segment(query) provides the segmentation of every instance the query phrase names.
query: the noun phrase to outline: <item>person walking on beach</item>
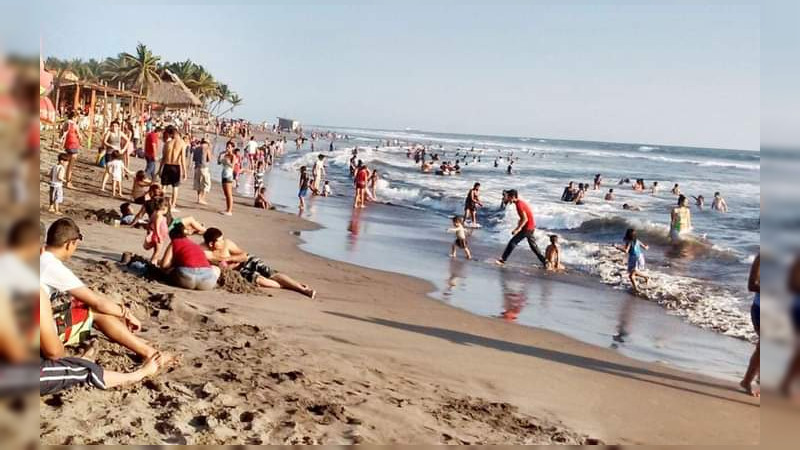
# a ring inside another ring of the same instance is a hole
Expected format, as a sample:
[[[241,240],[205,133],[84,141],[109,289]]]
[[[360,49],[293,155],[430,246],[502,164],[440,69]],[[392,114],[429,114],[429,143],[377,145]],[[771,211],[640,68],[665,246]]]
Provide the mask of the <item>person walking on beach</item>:
[[[748,368],[740,384],[747,394],[756,397],[760,397],[760,390],[754,390],[752,385],[760,370],[760,252],[753,261],[749,275],[748,282],[748,290],[754,293],[754,298],[751,307],[751,320],[755,331],[759,337],[759,341],[756,342],[756,346],[749,363]]]
[[[670,234],[670,238],[673,243],[681,242],[683,235],[690,232],[692,228],[691,219],[691,212],[688,205],[688,200],[685,196],[681,194],[678,199],[678,206],[671,211]]]
[[[170,207],[173,212],[178,212],[177,205],[180,184],[182,179],[186,179],[188,175],[186,171],[184,145],[183,141],[174,126],[170,125],[165,129],[164,134],[165,140],[163,154],[158,172],[160,176],[161,185],[165,188],[172,185],[172,195],[170,199]]]
[[[364,163],[359,160],[358,168],[354,176],[355,191],[354,208],[364,208],[365,206],[367,182],[369,177],[369,171]]]
[[[63,133],[61,137],[62,147],[69,157],[68,163],[66,167],[66,172],[65,179],[67,188],[72,188],[72,177],[74,165],[81,146],[81,141],[79,133],[79,128],[75,119],[77,115],[75,111],[70,111],[68,114],[68,119],[63,128]]]
[[[475,182],[473,188],[469,191],[465,201],[465,211],[464,213],[465,221],[469,221],[473,227],[478,227],[477,214],[477,207],[484,207],[479,198],[480,182]]]
[[[648,246],[639,240],[635,229],[629,228],[626,232],[624,239],[624,246],[619,248],[628,255],[627,269],[634,293],[638,292],[638,286],[636,282],[636,277],[644,278],[645,282],[649,281],[649,277],[642,273],[645,267],[645,259],[643,249],[648,249]]]
[[[211,175],[209,166],[212,156],[209,142],[204,137],[198,146],[192,147],[192,159],[194,166],[194,188],[197,194],[197,203],[203,205],[207,205],[205,198],[211,189]]]
[[[466,259],[472,259],[470,250],[468,246],[465,227],[464,226],[464,218],[460,216],[453,216],[452,221],[453,227],[447,230],[448,233],[455,233],[456,238],[451,247],[450,257],[455,259],[457,248],[460,248],[464,251]]]
[[[513,236],[506,247],[500,259],[495,262],[500,265],[504,265],[516,246],[524,239],[526,239],[531,249],[544,267],[546,267],[546,259],[540,250],[535,240],[535,220],[530,206],[524,201],[520,199],[518,193],[515,189],[505,191],[504,200],[515,205],[519,220],[517,225],[511,233]]]
[[[305,208],[305,198],[308,193],[310,180],[308,175],[306,166],[302,166],[300,169],[300,174],[298,195],[299,201],[299,209],[302,210]]]
[[[228,216],[232,216],[233,202],[233,188],[235,176],[234,165],[234,160],[235,156],[233,152],[234,148],[234,142],[228,141],[224,152],[219,155],[218,162],[222,167],[221,172],[221,185],[225,199],[226,207],[225,211],[220,211],[220,214]]]

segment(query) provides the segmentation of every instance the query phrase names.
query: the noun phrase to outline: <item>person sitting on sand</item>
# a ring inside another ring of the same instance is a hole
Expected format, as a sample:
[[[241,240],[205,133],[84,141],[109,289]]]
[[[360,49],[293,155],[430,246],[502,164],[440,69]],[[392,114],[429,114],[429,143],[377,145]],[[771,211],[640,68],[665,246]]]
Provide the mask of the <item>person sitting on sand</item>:
[[[726,213],[728,212],[728,206],[726,202],[722,197],[719,192],[715,192],[714,197],[712,204],[712,210],[721,212]]]
[[[178,287],[194,290],[211,290],[216,286],[220,273],[219,267],[212,266],[205,255],[204,248],[194,242],[186,236],[183,224],[176,224],[169,232],[170,243],[167,247],[159,265],[164,270],[168,273],[171,282]]]
[[[254,202],[254,207],[261,209],[269,209],[272,207],[266,197],[266,187],[261,187],[255,197]]]
[[[561,264],[560,259],[560,250],[558,246],[558,235],[550,235],[550,245],[546,248],[545,257],[545,267],[547,271],[564,271],[565,267]]]
[[[286,275],[277,272],[270,268],[263,260],[247,253],[231,240],[224,237],[221,229],[210,227],[203,235],[204,243],[206,248],[205,255],[210,262],[224,268],[228,268],[238,271],[247,281],[264,288],[275,288],[292,290],[312,298],[316,298],[316,291],[309,286],[298,282]]]
[[[470,250],[467,242],[466,231],[464,227],[464,218],[460,216],[453,216],[452,221],[453,227],[447,230],[448,233],[455,233],[456,238],[451,247],[450,257],[455,259],[457,248],[461,248],[464,252],[467,259],[472,259]]]
[[[121,216],[120,223],[123,225],[132,225],[135,219],[135,215],[131,207],[130,203],[126,202],[120,205],[120,210]]]
[[[626,231],[624,239],[624,246],[619,248],[628,255],[627,268],[633,291],[638,293],[638,287],[636,281],[636,277],[644,278],[645,284],[650,278],[642,273],[645,267],[645,258],[643,249],[648,249],[648,246],[639,240],[635,229],[631,228]]]
[[[67,347],[80,344],[88,339],[93,328],[99,330],[110,340],[127,348],[146,360],[156,357],[157,350],[144,340],[133,334],[141,329],[141,323],[126,306],[117,303],[87,287],[64,263],[73,256],[83,238],[79,228],[71,218],[62,218],[51,224],[47,232],[44,252],[40,256],[40,284],[49,301],[54,322],[58,325],[57,330],[52,327],[41,327],[43,353],[46,358],[64,358],[63,347],[45,352],[45,334],[54,331],[60,343]],[[167,362],[173,358],[166,353],[161,356],[161,362]]]
[[[615,200],[614,188],[610,188],[604,198],[605,201],[611,201]]]

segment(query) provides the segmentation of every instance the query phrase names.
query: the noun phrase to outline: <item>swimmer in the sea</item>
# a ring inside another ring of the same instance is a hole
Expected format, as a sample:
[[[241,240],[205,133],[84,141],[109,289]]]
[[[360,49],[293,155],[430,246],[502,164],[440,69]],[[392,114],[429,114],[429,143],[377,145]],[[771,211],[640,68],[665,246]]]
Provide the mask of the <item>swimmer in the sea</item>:
[[[672,189],[671,191],[673,195],[681,196],[681,191],[678,183],[676,183]]]
[[[654,181],[651,189],[651,193],[652,195],[656,195],[658,193],[659,187],[658,182],[656,181]]]
[[[698,195],[700,196],[693,196],[691,197],[695,199],[695,204],[698,208],[702,210],[704,206],[704,196],[702,195]]]
[[[726,202],[722,197],[719,192],[715,192],[714,197],[712,204],[712,208],[713,210],[725,213],[728,212],[728,206]]]
[[[625,202],[622,206],[623,210],[634,211],[641,211],[641,209],[639,206],[633,205],[626,203]]]
[[[615,198],[614,189],[612,188],[611,187],[605,196],[605,201],[613,201]]]

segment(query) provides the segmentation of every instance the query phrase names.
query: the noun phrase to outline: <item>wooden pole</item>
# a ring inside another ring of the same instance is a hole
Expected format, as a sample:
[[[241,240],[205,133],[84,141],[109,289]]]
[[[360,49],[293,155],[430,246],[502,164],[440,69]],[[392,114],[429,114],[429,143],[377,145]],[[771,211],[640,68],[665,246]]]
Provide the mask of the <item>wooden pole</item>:
[[[75,86],[76,90],[75,91],[73,103],[73,110],[76,111],[79,109],[78,107],[80,91],[80,86],[76,81]]]
[[[90,150],[92,145],[92,140],[94,128],[95,109],[96,101],[96,91],[92,88],[91,94],[89,114],[89,133],[87,147]]]

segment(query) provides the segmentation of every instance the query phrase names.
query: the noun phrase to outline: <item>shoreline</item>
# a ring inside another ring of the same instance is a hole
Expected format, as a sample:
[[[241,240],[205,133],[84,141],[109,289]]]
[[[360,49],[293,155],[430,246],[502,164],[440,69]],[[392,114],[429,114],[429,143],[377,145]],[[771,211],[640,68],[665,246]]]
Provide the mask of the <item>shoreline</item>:
[[[301,248],[302,233],[317,225],[283,212],[254,210],[248,200],[237,196],[233,218],[222,217],[213,210],[190,207],[193,194],[185,183],[181,194],[182,216],[191,214],[207,224],[219,227],[245,248],[275,264],[276,268],[317,287],[321,297],[313,302],[283,291],[270,291],[271,297],[233,294],[220,290],[196,293],[119,276],[128,283],[174,294],[179,306],[164,315],[168,332],[147,322],[147,338],[179,348],[187,359],[181,367],[139,387],[108,392],[93,391],[68,395],[62,407],[42,406],[42,432],[48,430],[48,419],[60,418],[59,429],[42,435],[46,443],[63,443],[71,426],[84,422],[89,404],[93,415],[111,415],[107,423],[85,436],[72,435],[69,442],[88,443],[104,432],[108,443],[244,443],[256,435],[268,438],[261,443],[467,443],[514,443],[580,442],[588,437],[610,443],[757,443],[760,429],[758,402],[737,391],[734,384],[637,361],[550,331],[509,324],[467,312],[429,297],[431,283],[406,276],[342,263],[308,253]],[[120,250],[140,249],[142,232],[79,220],[89,238],[73,263],[89,269],[98,260],[118,258]],[[97,207],[116,208],[121,201],[95,195],[96,180],[83,160],[77,167],[78,189],[65,192],[68,203],[78,200],[77,208]],[[143,418],[139,435],[125,436],[123,419],[132,414]],[[247,325],[260,327],[254,334],[268,347],[241,342]],[[326,406],[306,403],[305,390],[328,399]],[[215,411],[235,410],[250,421],[216,417]],[[221,328],[215,332],[230,339],[203,341],[205,328]],[[220,205],[219,186],[215,182],[209,200],[214,207]],[[216,388],[185,386],[189,379],[195,384],[207,378]],[[244,381],[240,384],[218,376],[231,371]],[[637,412],[658,405],[645,421]],[[537,433],[519,423],[543,424]],[[713,409],[715,414],[696,417],[694,412]],[[218,364],[208,355],[223,353]],[[269,373],[257,370],[263,365],[272,366]],[[195,366],[205,358],[209,360],[201,369]],[[249,411],[259,402],[264,410]],[[240,429],[233,422],[249,422]],[[214,326],[205,327],[201,316]],[[254,398],[241,398],[246,391]],[[157,399],[169,397],[163,405]]]

